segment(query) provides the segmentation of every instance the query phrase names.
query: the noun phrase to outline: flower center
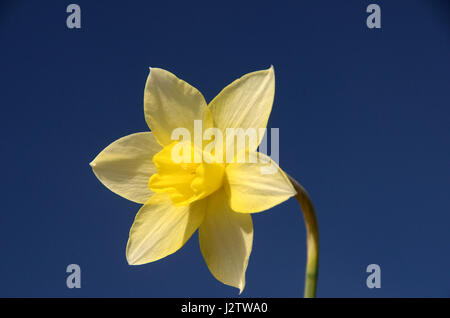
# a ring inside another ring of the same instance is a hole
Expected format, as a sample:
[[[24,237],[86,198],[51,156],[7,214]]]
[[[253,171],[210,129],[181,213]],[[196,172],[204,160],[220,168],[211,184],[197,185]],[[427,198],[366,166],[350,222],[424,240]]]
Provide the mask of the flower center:
[[[174,205],[185,205],[208,196],[217,190],[222,186],[225,168],[223,164],[212,162],[210,155],[195,147],[193,144],[185,142],[174,142],[165,147],[153,157],[153,161],[156,167],[158,172],[151,177],[148,184],[150,189],[156,193],[169,193]]]

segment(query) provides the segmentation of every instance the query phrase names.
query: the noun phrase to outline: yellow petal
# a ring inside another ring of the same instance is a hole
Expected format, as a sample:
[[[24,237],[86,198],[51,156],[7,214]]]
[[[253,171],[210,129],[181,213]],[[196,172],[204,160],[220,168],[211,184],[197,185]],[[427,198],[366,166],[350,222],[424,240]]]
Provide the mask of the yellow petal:
[[[250,215],[233,212],[228,205],[226,195],[222,189],[208,197],[208,207],[205,218],[199,229],[199,238],[201,251],[209,269],[215,278],[225,284],[239,288],[241,293],[245,286],[245,274],[252,248],[253,236],[253,229],[252,220]]]
[[[231,207],[234,211],[245,213],[261,212],[283,202],[296,194],[295,190],[285,174],[274,161],[267,156],[261,153],[257,153],[260,159],[255,163],[233,163],[226,166],[226,174],[227,184],[225,188],[229,197]]]
[[[187,155],[186,162],[176,163],[173,159],[173,150],[181,143],[173,142],[171,144],[165,147],[157,154],[153,158],[153,162],[157,168],[158,172],[151,177],[148,184],[151,190],[157,193],[165,193],[169,194],[174,204],[179,205],[186,205],[193,201],[195,194],[194,190],[191,187],[191,183],[195,177],[196,170],[200,164],[198,163],[194,163],[192,159],[195,151],[195,148],[189,143],[184,143],[184,146],[188,146],[179,153],[183,153],[182,158],[187,151]]]
[[[154,194],[140,210],[136,216],[130,231],[126,252],[127,260],[130,265],[139,265],[155,261],[165,257],[175,252],[182,247],[200,225],[205,215],[206,201],[198,201],[186,206],[175,207],[167,194]]]
[[[207,163],[203,163],[197,168],[195,177],[191,183],[191,187],[196,194],[196,198],[203,198],[207,196],[221,188],[223,184],[223,180],[225,168],[224,164],[217,164],[213,163],[211,164]]]
[[[161,145],[166,146],[172,142],[171,136],[172,132],[175,128],[183,127],[189,130],[193,139],[194,131],[194,120],[203,120],[206,116],[207,105],[201,93],[195,88],[184,81],[178,78],[173,74],[165,70],[157,68],[151,68],[146,84],[144,95],[144,108],[145,118],[148,125]]]
[[[156,141],[151,132],[143,132],[126,136],[117,140],[104,149],[90,164],[94,173],[101,182],[109,189],[115,193],[129,200],[139,203],[145,203],[150,197],[152,193],[148,187],[148,180],[157,171],[152,161],[153,155],[160,151],[161,147]]]
[[[157,193],[168,193],[175,205],[185,205],[204,198],[221,187],[223,183],[224,169],[224,165],[215,163],[195,163],[194,160],[195,153],[202,155],[201,149],[196,148],[193,144],[187,143],[182,144],[178,142],[174,142],[165,147],[153,157],[153,161],[159,172],[150,177],[149,186],[151,190]],[[174,159],[174,152],[179,154],[180,159],[187,159],[178,163]],[[187,156],[183,155],[187,152]]]
[[[258,139],[256,145],[247,150],[254,151],[261,141],[263,134],[259,134],[258,128],[266,128],[271,111],[275,92],[275,78],[273,66],[268,69],[249,73],[236,80],[226,87],[213,99],[209,105],[212,113],[215,126],[221,129],[225,136],[226,128],[241,128],[246,131],[249,128],[255,129],[257,134]]]

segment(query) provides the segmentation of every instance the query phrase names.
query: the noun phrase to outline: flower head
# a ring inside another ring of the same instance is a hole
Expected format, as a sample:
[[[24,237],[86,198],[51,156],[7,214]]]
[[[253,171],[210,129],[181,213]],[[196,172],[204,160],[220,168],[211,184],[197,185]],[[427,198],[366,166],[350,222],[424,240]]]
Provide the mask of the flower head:
[[[129,264],[136,265],[152,262],[167,256],[179,250],[198,228],[201,252],[212,274],[220,281],[243,290],[245,285],[245,273],[252,248],[253,232],[251,213],[264,211],[292,197],[296,192],[284,172],[267,156],[257,152],[272,108],[275,86],[274,71],[272,67],[266,70],[250,73],[236,80],[221,91],[208,105],[198,90],[169,72],[158,68],[151,68],[144,92],[144,108],[145,118],[151,132],[143,132],[125,136],[106,147],[91,163],[95,175],[107,188],[125,198],[143,205],[136,216],[130,232],[126,253]],[[272,167],[269,172],[263,172],[266,167]]]

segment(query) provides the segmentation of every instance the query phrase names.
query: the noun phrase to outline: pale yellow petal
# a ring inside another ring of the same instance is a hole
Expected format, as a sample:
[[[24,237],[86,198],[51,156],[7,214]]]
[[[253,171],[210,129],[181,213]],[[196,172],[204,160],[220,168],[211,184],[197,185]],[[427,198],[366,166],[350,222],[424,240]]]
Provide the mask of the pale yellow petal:
[[[186,206],[177,207],[173,205],[169,195],[165,194],[154,194],[145,205],[141,208],[136,216],[130,231],[126,252],[127,260],[130,265],[139,265],[155,261],[165,257],[175,252],[182,247],[200,225],[203,220],[205,214],[206,202],[201,200]]]
[[[222,90],[211,102],[209,106],[212,113],[215,126],[221,129],[225,136],[226,128],[240,128],[245,131],[249,128],[255,129],[257,136],[257,142],[247,150],[255,151],[264,135],[259,133],[259,128],[266,128],[271,111],[274,98],[275,88],[275,78],[273,66],[268,69],[254,72],[247,74],[233,82]]]
[[[261,212],[283,202],[296,194],[295,190],[285,174],[274,161],[262,153],[258,153],[260,159],[255,163],[235,163],[227,165],[226,170],[226,177],[227,183],[225,188],[228,194],[231,208],[235,211],[245,213]]]
[[[168,71],[158,68],[151,68],[146,84],[144,95],[144,110],[146,122],[160,144],[164,146],[172,143],[171,135],[174,129],[183,127],[188,129],[193,139],[194,133],[194,120],[204,120],[206,116],[209,122],[209,119],[206,113],[207,105],[201,93],[195,88]]]
[[[245,288],[245,274],[252,248],[253,236],[253,229],[252,220],[250,215],[233,212],[228,205],[226,195],[223,189],[216,192],[209,197],[208,206],[205,218],[199,229],[199,238],[201,251],[209,269],[215,278],[223,283],[240,289],[240,293]]]
[[[94,173],[101,182],[109,189],[115,193],[125,198],[138,203],[145,203],[150,197],[152,193],[148,186],[148,180],[157,171],[152,161],[153,155],[162,149],[155,139],[151,132],[143,132],[126,136],[115,141],[105,148],[90,164]]]

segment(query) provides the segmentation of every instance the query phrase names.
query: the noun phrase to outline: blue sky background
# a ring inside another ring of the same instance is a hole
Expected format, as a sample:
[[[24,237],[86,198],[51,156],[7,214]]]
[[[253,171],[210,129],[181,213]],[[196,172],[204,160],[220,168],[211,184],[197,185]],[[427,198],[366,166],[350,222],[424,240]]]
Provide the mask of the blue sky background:
[[[108,191],[95,177],[88,164],[106,145],[123,136],[148,129],[143,116],[143,91],[149,65],[168,69],[201,90],[208,102],[235,77],[274,65],[276,73],[276,96],[269,127],[280,127],[280,166],[306,186],[316,204],[321,234],[321,252],[318,297],[450,297],[450,7],[448,1],[353,1],[135,1],[77,1],[82,11],[82,30],[70,30],[65,26],[67,1],[2,1],[0,12],[1,161],[0,266],[0,296],[113,297],[235,297],[238,291],[215,280],[209,272],[199,250],[197,233],[179,252],[160,261],[137,267],[128,266],[124,255],[129,229],[139,206]],[[303,221],[295,199],[254,216],[255,237],[243,297],[297,297],[302,295],[305,257],[305,234]],[[382,30],[371,30],[366,27],[366,6],[377,2],[382,8]],[[74,262],[82,268],[82,289],[67,289],[65,267]],[[381,265],[381,289],[368,289],[365,284],[367,264]]]

